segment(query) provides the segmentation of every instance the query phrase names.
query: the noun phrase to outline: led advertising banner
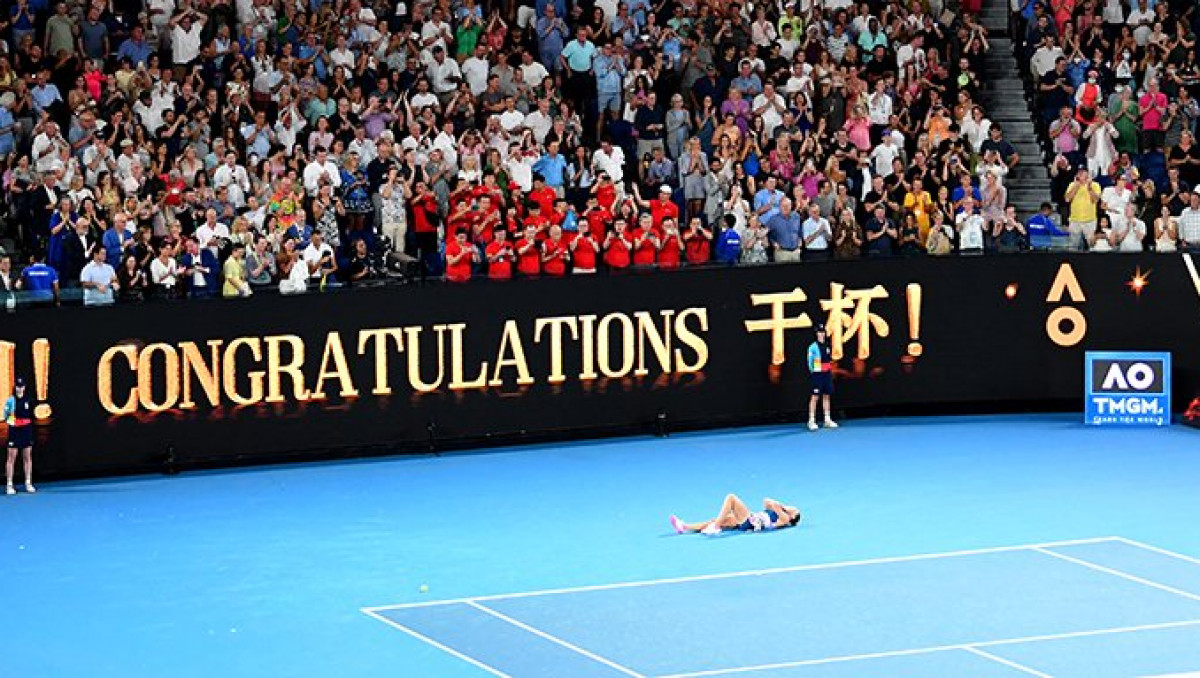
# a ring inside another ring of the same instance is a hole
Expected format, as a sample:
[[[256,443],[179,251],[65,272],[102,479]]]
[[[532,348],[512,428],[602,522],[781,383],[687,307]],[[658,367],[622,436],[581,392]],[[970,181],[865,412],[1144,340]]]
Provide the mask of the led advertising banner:
[[[552,279],[389,286],[283,297],[265,290],[248,299],[29,309],[0,314],[0,398],[7,397],[16,376],[24,377],[37,401],[35,436],[40,468],[49,476],[94,475],[158,469],[168,457],[185,467],[400,452],[620,433],[796,420],[808,401],[805,356],[815,322],[827,325],[835,364],[835,409],[866,417],[894,412],[940,414],[967,405],[1013,409],[1076,408],[1084,395],[1078,372],[1086,351],[1125,351],[1153,347],[1173,354],[1173,367],[1162,366],[1161,388],[1183,406],[1200,390],[1200,286],[1185,255],[1032,255],[839,261]],[[1142,372],[1122,372],[1126,386],[1143,383]]]
[[[1171,353],[1107,352],[1088,352],[1085,356],[1085,396],[1084,419],[1086,424],[1108,426],[1168,426],[1171,422]]]

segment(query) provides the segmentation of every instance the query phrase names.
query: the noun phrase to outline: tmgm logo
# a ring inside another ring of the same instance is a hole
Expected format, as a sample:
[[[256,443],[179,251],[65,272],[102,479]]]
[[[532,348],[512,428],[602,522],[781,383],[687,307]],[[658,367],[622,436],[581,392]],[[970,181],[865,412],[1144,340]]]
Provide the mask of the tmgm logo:
[[[1096,425],[1166,425],[1170,423],[1170,354],[1112,353],[1088,352],[1086,358],[1086,375],[1087,399],[1085,407],[1085,423]]]

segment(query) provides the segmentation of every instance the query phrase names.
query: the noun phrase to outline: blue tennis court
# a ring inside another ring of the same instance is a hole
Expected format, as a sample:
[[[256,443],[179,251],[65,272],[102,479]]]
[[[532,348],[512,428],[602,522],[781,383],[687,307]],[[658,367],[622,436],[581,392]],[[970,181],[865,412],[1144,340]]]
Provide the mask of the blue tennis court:
[[[40,484],[41,493],[0,499],[0,676],[399,676],[415,678],[756,676],[765,678],[1158,677],[1200,673],[1200,491],[1200,432],[1188,428],[1114,430],[1084,427],[1075,415],[855,419],[834,432],[780,426],[491,450],[484,452]],[[764,495],[800,505],[806,517],[801,527],[766,534],[676,535],[665,520],[672,512],[692,521],[709,518],[729,491],[755,505]]]
[[[1200,632],[1200,561],[1118,537],[828,564],[370,608],[365,613],[496,675],[593,677],[650,676],[677,678],[734,675],[806,677],[876,673],[891,676],[968,675],[978,676],[1045,675],[1084,678],[1176,672],[1196,667]],[[1123,643],[1119,664],[1097,659],[1111,642]]]

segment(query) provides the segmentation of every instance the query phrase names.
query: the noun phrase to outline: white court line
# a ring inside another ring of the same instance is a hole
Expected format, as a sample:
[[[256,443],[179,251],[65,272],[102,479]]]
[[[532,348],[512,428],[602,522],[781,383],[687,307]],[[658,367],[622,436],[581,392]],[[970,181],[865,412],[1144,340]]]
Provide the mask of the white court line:
[[[1052,548],[1120,541],[1119,537],[1092,538],[1013,546],[996,547],[939,553],[910,555],[863,560],[793,566],[728,573],[669,578],[600,585],[553,589],[514,593],[360,608],[365,613],[420,608],[476,602],[517,599],[531,597],[625,589],[667,584],[720,580],[733,578],[884,564],[1031,550],[1041,548]]]
[[[1200,297],[1200,274],[1197,273],[1196,267],[1189,253],[1184,253],[1183,256],[1185,265],[1198,295]]]
[[[1041,672],[1018,663],[995,655],[979,649],[967,646],[964,650],[977,656],[1002,664],[1019,671],[1041,678],[1054,678],[1048,674]]]
[[[863,660],[929,654],[954,650],[966,650],[990,647],[1109,635],[1185,627],[1200,626],[1200,619],[1134,626],[1073,632],[968,643],[904,650],[796,661],[665,675],[656,678],[696,678],[817,665],[858,661]]]
[[[1194,564],[1200,565],[1200,559],[1195,558],[1133,540],[1122,537],[1117,537],[1116,540],[1132,546],[1165,555]],[[1194,674],[1199,678],[1200,674]],[[1185,676],[1190,674],[1181,674]]]
[[[374,612],[364,611],[365,613],[382,622],[453,656],[477,667],[499,678],[513,678],[510,675],[498,670],[409,628]]]
[[[1200,601],[1200,595],[1179,589],[1118,570],[1093,563],[1088,561],[1047,550],[1043,548],[1034,548],[1037,552],[1100,572],[1108,574],[1166,592],[1181,596],[1193,600]]]
[[[605,665],[633,678],[645,678],[645,676],[614,662],[520,621],[472,601],[465,603],[474,608],[528,632],[552,642],[592,660]]]

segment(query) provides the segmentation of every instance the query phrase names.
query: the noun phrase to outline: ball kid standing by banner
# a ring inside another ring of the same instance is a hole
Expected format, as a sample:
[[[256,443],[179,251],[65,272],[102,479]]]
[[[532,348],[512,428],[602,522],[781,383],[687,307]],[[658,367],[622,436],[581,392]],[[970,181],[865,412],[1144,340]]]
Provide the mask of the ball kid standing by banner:
[[[832,420],[831,409],[831,396],[833,392],[833,364],[831,350],[824,325],[818,324],[815,329],[816,339],[807,349],[807,363],[810,373],[811,395],[809,403],[809,415],[808,428],[812,431],[817,430],[816,413],[819,398],[821,402],[825,416],[824,424],[826,428],[837,428],[837,424]]]

